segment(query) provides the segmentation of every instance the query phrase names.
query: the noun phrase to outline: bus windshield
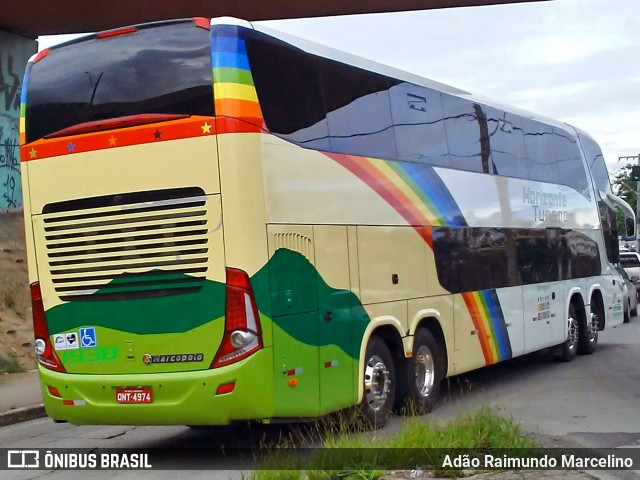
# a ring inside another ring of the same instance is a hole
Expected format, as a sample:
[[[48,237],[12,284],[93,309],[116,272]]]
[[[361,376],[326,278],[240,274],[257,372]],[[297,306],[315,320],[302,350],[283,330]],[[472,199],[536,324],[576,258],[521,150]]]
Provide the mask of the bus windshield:
[[[64,129],[88,122],[145,114],[213,115],[212,71],[211,67],[209,31],[196,26],[193,20],[148,25],[129,29],[118,35],[97,36],[53,49],[33,65],[28,80],[26,142],[31,142]]]

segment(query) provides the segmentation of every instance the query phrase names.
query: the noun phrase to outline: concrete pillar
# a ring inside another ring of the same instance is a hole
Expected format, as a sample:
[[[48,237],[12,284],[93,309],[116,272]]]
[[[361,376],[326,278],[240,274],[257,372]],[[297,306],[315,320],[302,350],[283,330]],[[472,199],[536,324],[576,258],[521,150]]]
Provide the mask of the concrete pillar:
[[[21,90],[24,73],[28,59],[37,51],[37,41],[8,32],[0,30],[0,211],[19,209],[22,205],[22,195],[20,178],[19,143],[19,127]]]

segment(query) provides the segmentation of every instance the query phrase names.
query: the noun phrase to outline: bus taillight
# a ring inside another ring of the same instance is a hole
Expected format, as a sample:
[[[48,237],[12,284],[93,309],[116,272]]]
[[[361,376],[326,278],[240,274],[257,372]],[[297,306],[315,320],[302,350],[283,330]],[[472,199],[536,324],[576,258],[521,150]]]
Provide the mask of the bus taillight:
[[[111,37],[115,36],[124,35],[136,32],[138,30],[134,27],[123,28],[119,29],[111,30],[99,33],[96,36],[97,39],[102,39]]]
[[[35,353],[40,364],[49,369],[60,372],[66,372],[55,352],[52,346],[47,325],[41,291],[39,282],[35,282],[30,285],[30,289],[32,304],[33,324],[35,339]]]
[[[226,279],[225,330],[223,340],[211,366],[213,368],[231,364],[249,356],[263,346],[259,315],[253,291],[248,275],[243,271],[238,269],[226,268]]]
[[[193,17],[194,22],[197,27],[202,28],[206,30],[210,30],[210,21],[208,18],[198,17]]]

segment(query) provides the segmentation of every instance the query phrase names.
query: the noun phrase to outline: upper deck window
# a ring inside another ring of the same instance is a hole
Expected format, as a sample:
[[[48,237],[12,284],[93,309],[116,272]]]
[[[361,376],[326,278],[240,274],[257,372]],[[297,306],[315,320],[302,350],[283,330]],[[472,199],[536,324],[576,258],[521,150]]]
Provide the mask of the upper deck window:
[[[606,193],[611,193],[611,188],[609,176],[605,161],[601,150],[597,143],[589,137],[579,133],[580,142],[581,141],[589,168],[590,168],[596,189]]]
[[[191,20],[141,26],[129,33],[101,38],[94,37],[52,49],[48,54],[33,65],[27,84],[26,141],[30,142],[66,128],[87,122],[148,113],[168,114],[213,115],[213,97],[209,31],[196,26]]]

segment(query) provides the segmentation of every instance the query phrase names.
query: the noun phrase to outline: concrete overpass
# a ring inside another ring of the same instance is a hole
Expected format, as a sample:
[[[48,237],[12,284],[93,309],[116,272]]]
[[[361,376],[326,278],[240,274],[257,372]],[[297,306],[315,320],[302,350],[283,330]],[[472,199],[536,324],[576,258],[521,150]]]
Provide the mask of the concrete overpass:
[[[322,1],[258,0],[115,0],[94,2],[79,0],[30,0],[23,2],[7,2],[3,7],[0,22],[0,28],[34,39],[39,35],[97,31],[151,21],[198,16],[206,17],[233,16],[249,20],[267,20],[369,13],[434,9],[452,7],[515,3],[533,0],[329,0]]]
[[[212,17],[229,15],[250,20],[264,20],[421,10],[455,7],[490,5],[541,0],[324,0],[320,2],[297,0],[120,0],[98,1],[76,0],[27,0],[23,1],[4,2],[0,19],[0,210],[21,208],[22,202],[18,141],[18,132],[21,82],[28,58],[37,50],[36,38],[41,35],[99,31],[128,25],[160,20],[198,16]]]

